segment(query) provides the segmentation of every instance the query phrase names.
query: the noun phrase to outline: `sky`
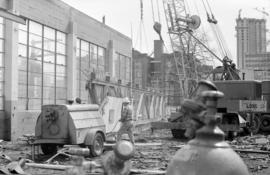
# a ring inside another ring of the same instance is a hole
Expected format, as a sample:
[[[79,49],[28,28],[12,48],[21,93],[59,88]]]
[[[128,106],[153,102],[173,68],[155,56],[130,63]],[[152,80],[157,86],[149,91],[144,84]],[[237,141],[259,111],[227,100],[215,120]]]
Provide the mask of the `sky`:
[[[165,15],[164,16],[163,0],[143,0],[143,21],[141,17],[140,0],[62,0],[71,6],[100,21],[102,21],[102,17],[105,16],[106,24],[107,25],[124,34],[132,39],[134,48],[142,52],[150,54],[153,52],[153,40],[160,39],[153,29],[154,20],[160,22],[162,26],[162,35],[165,41],[165,46],[170,47],[169,38]],[[236,64],[236,33],[235,29],[236,25],[236,19],[239,13],[239,9],[241,9],[241,17],[254,18],[259,18],[257,19],[265,18],[267,21],[267,29],[270,29],[270,16],[264,15],[255,8],[261,11],[265,11],[270,14],[270,0],[207,0],[212,12],[217,20],[221,31],[222,32],[229,49],[232,54],[232,59]],[[198,15],[201,19],[201,25],[198,30],[206,32],[209,40],[211,49],[219,56],[217,45],[215,42],[215,38],[206,19],[206,13],[203,5],[202,0],[189,0],[185,2],[187,12],[191,15]],[[270,39],[269,34],[267,39]],[[205,4],[208,3],[204,0]]]

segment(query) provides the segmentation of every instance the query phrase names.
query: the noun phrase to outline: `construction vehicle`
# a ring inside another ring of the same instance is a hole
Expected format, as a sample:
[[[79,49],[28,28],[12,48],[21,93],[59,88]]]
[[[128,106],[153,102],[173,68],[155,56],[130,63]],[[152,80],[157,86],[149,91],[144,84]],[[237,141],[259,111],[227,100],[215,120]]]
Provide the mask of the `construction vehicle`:
[[[151,123],[152,129],[152,130],[159,129],[170,129],[174,138],[185,138],[184,134],[188,126],[188,120],[189,120],[185,113],[183,113],[181,109],[184,108],[192,108],[196,111],[196,105],[197,104],[193,103],[182,104],[176,112],[171,113],[170,118],[169,116],[168,121],[161,121],[153,122]],[[234,137],[243,130],[244,127],[246,127],[246,123],[245,121],[237,111],[235,111],[225,110],[224,107],[218,107],[218,115],[220,116],[221,120],[219,127],[224,131],[226,137],[230,139]],[[208,89],[217,90],[219,86],[216,87],[214,84],[209,81],[200,81],[196,90],[194,93],[197,97],[201,94],[200,93]],[[197,102],[199,98],[193,97],[191,98],[196,100]],[[228,82],[226,81],[220,81],[221,83],[224,82]],[[202,89],[201,86],[205,86]]]
[[[234,113],[239,113],[248,122],[250,133],[251,131],[254,135],[260,131],[270,131],[270,81],[258,81],[252,80],[254,81],[244,80],[229,80],[227,81],[215,81],[216,85],[220,91],[224,92],[225,96],[223,99],[221,99],[218,105],[219,110],[225,113],[233,112]]]

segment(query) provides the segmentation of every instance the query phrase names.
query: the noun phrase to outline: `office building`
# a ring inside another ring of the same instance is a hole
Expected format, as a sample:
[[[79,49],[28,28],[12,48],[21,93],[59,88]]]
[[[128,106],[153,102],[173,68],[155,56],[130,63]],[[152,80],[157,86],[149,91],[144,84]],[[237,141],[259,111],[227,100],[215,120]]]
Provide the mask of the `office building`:
[[[246,55],[253,54],[258,54],[266,52],[266,20],[264,19],[243,18],[239,16],[236,20],[236,29],[237,49],[237,65],[238,67],[241,71],[247,69],[246,64]]]

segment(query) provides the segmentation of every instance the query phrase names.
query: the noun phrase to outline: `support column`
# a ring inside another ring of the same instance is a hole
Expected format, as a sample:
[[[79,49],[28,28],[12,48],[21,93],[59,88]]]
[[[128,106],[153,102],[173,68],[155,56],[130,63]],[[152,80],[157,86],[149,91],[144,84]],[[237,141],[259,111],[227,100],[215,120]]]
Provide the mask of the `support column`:
[[[16,128],[20,125],[16,121],[16,114],[15,116],[17,102],[18,100],[18,68],[17,64],[18,50],[18,24],[9,20],[5,20],[5,56],[4,54],[5,62],[5,70],[4,74],[5,80],[4,87],[5,87],[4,91],[5,97],[4,104],[5,114],[4,131],[4,139],[9,140],[13,140],[13,136],[17,133],[15,133]],[[15,9],[14,5],[14,1],[10,1],[9,5],[11,9]]]
[[[109,40],[108,44],[107,45],[106,55],[105,60],[106,58],[105,63],[105,71],[109,73],[112,78],[113,74],[113,66],[114,62],[113,64],[114,49],[114,45],[113,40]]]
[[[67,37],[67,94],[67,99],[69,100],[73,100],[76,98],[77,86],[77,78],[76,55],[76,51],[77,27],[76,23],[71,21],[69,25],[69,33]]]

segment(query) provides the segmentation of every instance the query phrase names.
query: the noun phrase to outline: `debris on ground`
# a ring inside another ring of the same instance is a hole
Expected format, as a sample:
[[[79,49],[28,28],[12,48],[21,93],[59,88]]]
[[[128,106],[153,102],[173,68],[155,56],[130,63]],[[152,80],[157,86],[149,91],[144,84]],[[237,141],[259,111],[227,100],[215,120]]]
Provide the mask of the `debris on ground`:
[[[61,175],[66,174],[67,169],[74,167],[74,162],[72,159],[73,156],[66,151],[68,146],[58,150],[57,154],[48,156],[41,153],[36,158],[34,162],[30,162],[31,154],[31,147],[28,143],[22,144],[14,144],[10,142],[0,141],[0,174],[10,173],[10,169],[14,169],[18,168],[18,171],[22,170],[26,174],[57,174]],[[178,140],[171,138],[170,130],[158,130],[151,134],[151,131],[145,131],[136,136],[135,150],[135,154],[132,160],[132,165],[131,174],[165,174],[168,164],[178,149],[181,149],[188,141],[184,139]],[[269,143],[270,137],[263,135],[255,135],[251,136],[236,137],[234,140],[228,142],[231,146],[241,157],[249,168],[251,175],[259,175],[270,174],[270,141]],[[84,159],[85,164],[93,161],[97,165],[101,165],[101,158],[99,157],[94,158],[87,156]],[[105,143],[108,152],[113,147],[114,143]],[[18,166],[21,159],[28,160],[23,166]],[[19,156],[20,160],[18,160]]]

